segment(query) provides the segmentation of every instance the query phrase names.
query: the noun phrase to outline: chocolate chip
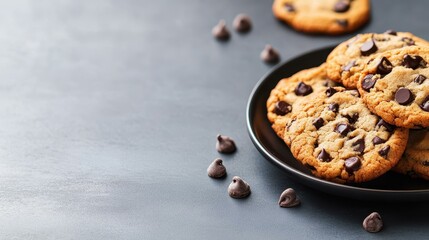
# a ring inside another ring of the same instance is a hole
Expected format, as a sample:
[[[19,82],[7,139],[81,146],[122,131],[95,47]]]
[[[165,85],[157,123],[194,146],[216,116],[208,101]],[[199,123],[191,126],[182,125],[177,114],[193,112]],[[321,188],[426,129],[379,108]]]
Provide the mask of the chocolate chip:
[[[252,24],[250,17],[244,14],[238,14],[233,21],[233,26],[236,30],[237,31],[242,33],[250,31]]]
[[[347,28],[348,24],[348,21],[345,19],[337,19],[335,22],[339,25],[344,28]]]
[[[291,112],[292,108],[292,106],[288,103],[284,101],[280,101],[275,104],[274,112],[278,115],[284,116],[285,115],[290,112]]]
[[[224,165],[223,166],[223,161],[219,158],[217,158],[210,164],[207,170],[208,176],[214,178],[221,178],[225,176],[226,174],[226,169]]]
[[[346,136],[350,131],[354,130],[354,128],[348,124],[344,123],[341,123],[336,126],[335,131],[339,133],[343,136]]]
[[[419,83],[417,84],[422,84],[427,78],[423,75],[420,74],[418,75],[414,78],[414,82]]]
[[[402,105],[406,105],[412,102],[414,98],[410,90],[406,88],[402,87],[400,88],[399,88],[395,94],[395,99],[398,103]]]
[[[427,167],[428,165],[429,167],[429,161],[424,161],[423,160],[422,165]]]
[[[331,161],[331,156],[326,151],[323,147],[317,158],[323,162],[327,162]]]
[[[387,155],[390,149],[390,146],[388,145],[384,147],[378,151],[379,155],[383,157],[387,157]]]
[[[217,137],[216,148],[218,152],[223,153],[231,153],[235,151],[236,151],[236,147],[235,143],[230,137],[218,134]]]
[[[362,88],[366,91],[369,92],[370,89],[373,88],[378,78],[376,76],[375,78],[373,74],[369,74],[365,76],[361,84]]]
[[[345,164],[345,168],[347,172],[351,173],[358,170],[359,169],[361,165],[361,161],[360,160],[358,157],[351,157],[347,159],[346,159],[344,163]]]
[[[342,13],[348,11],[350,7],[350,3],[346,0],[339,0],[334,6],[334,10],[335,12]]]
[[[364,219],[363,224],[363,228],[367,231],[371,233],[375,233],[380,231],[383,227],[383,222],[379,213],[375,212],[373,212]]]
[[[407,37],[403,37],[401,40],[406,43],[406,45],[410,46],[415,45],[415,41],[411,38]]]
[[[348,61],[347,65],[342,66],[341,70],[344,71],[350,71],[351,68],[355,66],[356,66],[356,62],[357,61],[353,60],[349,62]]]
[[[284,5],[285,9],[289,12],[295,12],[295,7],[290,3],[285,3]]]
[[[396,36],[397,34],[397,32],[393,30],[390,29],[386,31],[385,34],[393,35]]]
[[[337,103],[331,103],[328,107],[328,109],[334,112],[338,112],[339,108],[339,104]]]
[[[386,142],[387,141],[377,136],[375,136],[372,141],[374,145],[376,145],[381,144]]]
[[[354,148],[353,149],[353,150],[359,152],[361,155],[364,151],[365,147],[365,143],[364,139],[358,139],[357,141],[352,144],[352,146],[356,147]]]
[[[278,203],[280,207],[282,207],[287,208],[296,206],[300,204],[300,200],[297,196],[295,190],[291,188],[289,188],[282,192],[282,193],[279,199]]]
[[[300,82],[297,86],[294,91],[296,95],[301,96],[305,96],[313,92],[313,90],[311,86],[306,84],[302,82]]]
[[[359,114],[358,113],[354,113],[352,116],[346,115],[342,115],[346,118],[347,118],[350,124],[354,124],[358,119],[359,118]]]
[[[336,93],[337,91],[337,90],[331,87],[328,87],[326,91],[326,95],[329,97],[330,97]]]
[[[312,123],[316,128],[317,129],[318,129],[323,126],[324,122],[324,119],[320,117],[319,117],[315,119]]]
[[[280,61],[280,56],[278,52],[270,45],[266,45],[262,52],[261,51],[260,57],[263,61],[267,63],[274,64]]]
[[[239,199],[240,198],[244,198],[248,196],[251,192],[249,184],[237,176],[235,176],[230,184],[228,188],[228,194],[233,198]]]
[[[385,75],[391,72],[393,67],[392,63],[385,57],[382,57],[382,58],[378,64],[377,67],[376,73],[383,75]]]
[[[421,109],[425,111],[429,112],[429,96],[427,96],[420,106]]]
[[[363,56],[367,56],[377,51],[378,49],[378,48],[375,43],[373,39],[371,37],[371,39],[367,41],[362,45],[360,49],[361,53]]]
[[[380,127],[383,126],[385,127],[387,131],[392,132],[394,131],[395,127],[395,126],[388,123],[382,119],[380,119],[376,125],[376,126]]]
[[[410,55],[406,54],[403,58],[402,66],[409,68],[416,69],[419,67],[424,67],[426,66],[426,62],[424,61],[422,57],[417,55],[413,57]]]
[[[213,27],[212,31],[212,35],[219,40],[221,40],[225,41],[229,39],[230,35],[229,31],[227,28],[224,20],[220,20],[220,22],[214,27]]]

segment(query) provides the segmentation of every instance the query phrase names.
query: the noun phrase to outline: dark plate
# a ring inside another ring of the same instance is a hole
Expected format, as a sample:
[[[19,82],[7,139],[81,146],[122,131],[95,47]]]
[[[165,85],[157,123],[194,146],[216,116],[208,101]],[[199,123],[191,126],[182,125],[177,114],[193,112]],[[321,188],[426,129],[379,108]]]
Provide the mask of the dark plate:
[[[383,200],[387,201],[410,200],[429,200],[429,182],[418,179],[412,179],[406,176],[390,172],[373,181],[362,184],[350,185],[344,185],[335,183],[320,179],[312,175],[309,170],[295,159],[283,141],[279,139],[272,129],[267,118],[266,102],[270,92],[281,78],[287,77],[303,69],[317,66],[324,62],[327,56],[334,47],[328,47],[304,54],[288,61],[280,65],[267,74],[257,83],[250,96],[247,107],[247,125],[250,136],[254,144],[261,154],[269,161],[282,169],[288,174],[296,179],[300,182],[311,187],[328,193],[346,197],[368,200]]]

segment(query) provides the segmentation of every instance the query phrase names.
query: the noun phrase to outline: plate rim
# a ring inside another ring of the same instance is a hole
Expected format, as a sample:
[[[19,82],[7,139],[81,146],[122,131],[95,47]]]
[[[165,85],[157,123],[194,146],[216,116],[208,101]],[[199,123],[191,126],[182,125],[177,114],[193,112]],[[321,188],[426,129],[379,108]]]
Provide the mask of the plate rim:
[[[369,194],[371,200],[386,200],[394,195],[394,200],[425,200],[429,199],[429,189],[394,190],[390,189],[372,188],[354,186],[337,183],[311,176],[286,164],[281,160],[269,152],[259,140],[254,129],[253,118],[256,111],[254,108],[257,97],[257,93],[261,91],[262,86],[267,83],[270,76],[284,68],[293,61],[300,59],[318,52],[325,51],[333,48],[338,45],[331,45],[310,50],[292,57],[280,63],[269,70],[260,78],[253,88],[249,96],[246,107],[246,120],[247,130],[253,144],[266,160],[285,171],[290,175],[300,180],[299,183],[302,183],[314,189],[317,186],[323,186],[328,188],[323,188],[322,192],[327,192],[336,195],[344,196],[344,194],[338,194],[337,190],[349,192],[353,198],[367,199],[369,198],[362,198],[359,193]],[[413,199],[407,199],[411,197]]]

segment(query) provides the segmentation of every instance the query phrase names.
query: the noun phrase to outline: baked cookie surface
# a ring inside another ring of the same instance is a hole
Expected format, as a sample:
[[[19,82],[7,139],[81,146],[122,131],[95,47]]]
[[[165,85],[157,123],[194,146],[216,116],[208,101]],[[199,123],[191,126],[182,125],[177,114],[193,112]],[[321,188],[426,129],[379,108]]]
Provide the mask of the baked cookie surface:
[[[299,31],[310,33],[318,33],[334,35],[350,32],[355,30],[368,21],[370,14],[370,5],[369,0],[286,0],[275,0],[272,8],[275,17],[287,23],[295,29]]]
[[[267,108],[267,116],[272,125],[273,129],[279,137],[283,139],[283,135],[285,126],[291,115],[291,114],[297,110],[298,104],[303,99],[309,98],[316,93],[322,90],[327,86],[332,86],[336,84],[327,78],[325,64],[323,64],[318,67],[303,70],[294,74],[290,77],[280,80],[276,86],[271,92],[266,104]]]
[[[342,83],[346,88],[355,89],[361,72],[370,58],[377,54],[392,50],[414,45],[421,46],[429,46],[428,42],[408,32],[397,32],[390,30],[379,34],[371,33],[359,34],[352,38],[340,44],[331,52],[327,58],[327,73],[328,77],[335,81]]]
[[[381,53],[368,60],[369,64],[361,71],[357,86],[364,101],[370,110],[381,117],[387,122],[397,126],[409,128],[422,128],[429,127],[429,79],[429,70],[428,66],[429,56],[429,48],[425,47],[410,46]]]
[[[341,183],[352,182],[364,182],[377,178],[395,166],[399,160],[406,146],[408,135],[408,129],[394,127],[370,112],[356,90],[346,90],[341,87],[327,88],[313,96],[313,100],[300,104],[301,111],[294,113],[287,124],[287,129],[284,133],[284,141],[289,143],[291,151],[295,158],[310,169],[315,176],[332,181]]]

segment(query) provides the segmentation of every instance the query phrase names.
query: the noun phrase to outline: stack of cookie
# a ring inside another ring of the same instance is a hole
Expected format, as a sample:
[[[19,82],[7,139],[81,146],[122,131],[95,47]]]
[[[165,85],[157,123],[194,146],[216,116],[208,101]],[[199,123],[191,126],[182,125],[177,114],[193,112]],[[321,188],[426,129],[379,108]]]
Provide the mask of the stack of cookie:
[[[364,182],[372,180],[392,169],[403,174],[429,179],[429,132],[425,129],[429,127],[429,80],[425,80],[429,75],[429,42],[417,37],[410,33],[388,31],[381,34],[372,33],[360,34],[338,45],[329,55],[325,63],[317,67],[300,71],[292,76],[281,80],[272,91],[267,101],[268,118],[276,134],[286,142],[295,158],[311,170],[314,175],[331,181],[343,183],[352,182]]]

